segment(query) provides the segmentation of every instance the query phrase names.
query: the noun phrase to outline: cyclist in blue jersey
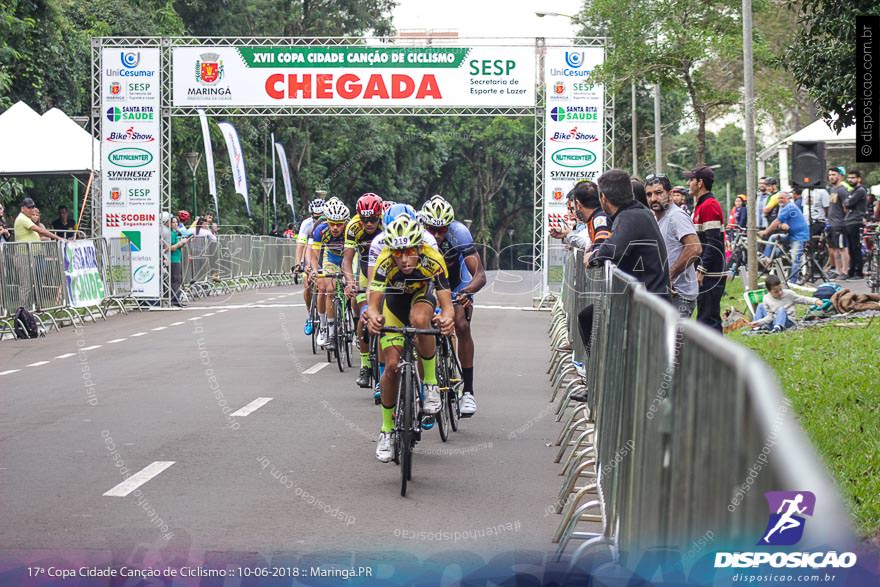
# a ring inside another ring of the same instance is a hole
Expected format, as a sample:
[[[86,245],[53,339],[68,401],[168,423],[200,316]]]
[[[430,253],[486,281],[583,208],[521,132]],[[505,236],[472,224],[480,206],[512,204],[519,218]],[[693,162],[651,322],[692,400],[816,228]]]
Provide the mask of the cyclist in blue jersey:
[[[302,221],[297,237],[296,258],[295,271],[304,272],[306,276],[306,281],[304,286],[303,295],[306,307],[307,318],[304,328],[304,334],[310,336],[314,327],[310,319],[310,312],[312,297],[312,288],[311,273],[308,266],[309,255],[307,253],[310,247],[311,236],[316,225],[320,223],[325,202],[322,196],[312,200],[309,205],[310,216]],[[323,312],[323,306],[319,305],[318,310]],[[327,192],[319,191],[318,194],[323,195]]]
[[[454,211],[450,203],[439,195],[435,195],[424,204],[421,210],[422,219],[428,232],[435,237],[448,269],[450,285],[455,303],[455,328],[458,341],[458,355],[462,367],[463,387],[463,394],[460,405],[461,415],[466,418],[474,415],[477,410],[473,389],[474,371],[474,343],[471,333],[470,323],[473,312],[472,296],[486,285],[486,274],[469,229],[462,223],[454,219]]]
[[[350,218],[350,212],[347,206],[337,198],[333,197],[327,201],[324,207],[324,221],[317,225],[313,231],[309,265],[313,272],[319,266],[321,272],[327,274],[341,273],[341,268],[343,257],[346,224]],[[316,343],[321,346],[332,346],[335,341],[335,320],[332,299],[335,294],[335,283],[333,278],[321,277],[317,279],[319,302],[323,299],[324,312],[319,308],[320,328]]]

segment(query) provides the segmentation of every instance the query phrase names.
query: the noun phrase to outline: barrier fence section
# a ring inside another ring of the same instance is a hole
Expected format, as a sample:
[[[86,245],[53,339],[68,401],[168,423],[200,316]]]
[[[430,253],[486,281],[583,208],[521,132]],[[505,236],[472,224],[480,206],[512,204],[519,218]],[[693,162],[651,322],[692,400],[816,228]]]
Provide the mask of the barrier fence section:
[[[558,421],[566,421],[556,443],[564,481],[554,509],[563,516],[553,540],[558,543],[557,556],[571,555],[572,564],[601,546],[614,557],[638,559],[646,550],[661,547],[692,553],[695,559],[711,551],[740,547],[752,551],[769,523],[765,491],[806,490],[816,495],[815,509],[798,548],[855,543],[842,500],[793,413],[774,375],[756,355],[693,320],[682,320],[671,304],[645,290],[644,286],[609,263],[603,267],[585,268],[582,253],[568,255],[561,293],[552,311],[550,377]],[[592,305],[593,316],[589,350],[581,339],[578,317]],[[572,540],[581,542],[573,553],[565,552]]]
[[[78,242],[93,241],[98,272],[105,296],[102,302],[76,308],[69,296],[65,262],[65,243],[56,241],[44,241],[32,243],[9,242],[0,244],[0,340],[11,334],[14,328],[14,315],[20,306],[34,314],[43,330],[67,324],[78,326],[86,319],[106,318],[108,308],[112,307],[124,313],[133,308],[142,309],[151,302],[132,297],[132,243],[124,238],[79,239]],[[225,235],[218,237],[211,236],[194,236],[182,250],[183,290],[185,299],[199,298],[251,287],[266,287],[290,282],[297,243],[291,239],[246,235]]]

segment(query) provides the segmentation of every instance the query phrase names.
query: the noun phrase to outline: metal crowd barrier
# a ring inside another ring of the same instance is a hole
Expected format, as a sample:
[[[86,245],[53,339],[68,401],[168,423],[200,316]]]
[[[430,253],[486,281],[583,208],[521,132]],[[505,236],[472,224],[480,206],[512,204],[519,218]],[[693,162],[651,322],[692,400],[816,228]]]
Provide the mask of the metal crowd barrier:
[[[610,264],[586,270],[580,252],[567,260],[561,294],[552,310],[550,374],[557,419],[565,422],[556,442],[563,481],[554,510],[563,515],[553,539],[560,559],[568,554],[571,565],[597,555],[636,561],[643,552],[656,548],[677,549],[700,555],[710,542],[725,550],[738,546],[753,550],[768,521],[768,506],[763,493],[775,490],[807,490],[816,495],[816,508],[798,548],[831,544],[839,546],[855,542],[846,511],[835,487],[796,420],[779,385],[767,366],[749,351],[694,321],[680,319],[674,307]],[[589,304],[595,306],[589,353],[579,334],[577,314]],[[566,552],[573,540],[580,543],[576,551]],[[585,395],[587,402],[573,401],[574,394]]]

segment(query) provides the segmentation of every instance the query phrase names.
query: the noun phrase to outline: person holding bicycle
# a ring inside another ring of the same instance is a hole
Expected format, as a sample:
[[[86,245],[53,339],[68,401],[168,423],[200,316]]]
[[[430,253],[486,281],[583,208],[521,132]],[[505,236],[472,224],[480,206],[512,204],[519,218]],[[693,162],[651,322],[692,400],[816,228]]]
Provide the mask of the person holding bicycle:
[[[312,200],[309,204],[310,216],[302,221],[297,237],[296,262],[294,269],[294,273],[306,272],[306,281],[303,293],[307,314],[307,318],[304,328],[305,335],[310,336],[314,327],[309,316],[312,298],[312,283],[310,277],[311,273],[307,271],[309,255],[305,253],[310,247],[310,241],[316,225],[320,223],[322,217],[325,201],[321,196]],[[319,306],[318,310],[323,312],[323,307]],[[317,192],[321,195],[325,192]]]
[[[356,204],[356,214],[346,226],[343,259],[343,271],[345,275],[347,296],[357,304],[359,320],[357,326],[360,354],[360,372],[355,384],[362,388],[369,387],[371,368],[368,343],[363,338],[363,313],[366,308],[366,289],[368,285],[368,270],[369,250],[372,242],[379,230],[382,213],[382,198],[373,193],[366,193],[359,198]],[[358,275],[356,280],[352,264],[356,253],[358,257]]]
[[[323,276],[318,277],[315,268],[320,267],[323,274],[340,274],[344,249],[345,227],[350,217],[350,210],[340,199],[333,197],[327,201],[324,207],[324,216],[326,220],[317,225],[313,231],[309,265],[313,279],[317,279],[317,287],[319,298],[318,311],[320,326],[317,342],[318,346],[332,346],[335,342],[335,319],[332,298],[336,293],[334,278]],[[324,312],[321,312],[321,302],[323,298]]]
[[[487,281],[482,262],[469,229],[461,222],[455,221],[453,206],[440,195],[435,195],[424,204],[421,211],[423,221],[427,231],[435,237],[448,267],[450,285],[455,302],[455,328],[458,341],[458,354],[462,368],[463,392],[460,407],[462,417],[471,417],[477,410],[473,389],[474,373],[474,353],[475,347],[471,332],[470,323],[473,312],[473,295],[483,288]]]
[[[777,216],[766,229],[757,234],[764,239],[769,238],[769,242],[765,247],[763,258],[772,261],[777,248],[774,244],[779,241],[788,243],[791,257],[791,265],[788,280],[790,284],[798,284],[805,242],[810,239],[809,227],[801,211],[792,201],[789,193],[784,191],[778,193],[778,204],[780,210]],[[774,234],[779,231],[785,231],[784,233]]]
[[[401,215],[385,228],[385,247],[378,257],[374,274],[369,286],[368,308],[363,315],[370,333],[381,335],[383,326],[429,328],[433,320],[444,335],[451,335],[455,329],[454,312],[447,270],[443,256],[423,242],[423,227],[407,215]],[[391,433],[399,378],[398,365],[403,350],[404,338],[402,334],[384,333],[380,340],[385,366],[381,381],[382,422],[376,452],[377,460],[388,463],[393,457]],[[442,405],[437,383],[436,366],[436,340],[434,336],[420,335],[416,339],[416,346],[422,363],[424,390],[424,414],[436,415]],[[439,304],[441,313],[435,316],[435,307]]]

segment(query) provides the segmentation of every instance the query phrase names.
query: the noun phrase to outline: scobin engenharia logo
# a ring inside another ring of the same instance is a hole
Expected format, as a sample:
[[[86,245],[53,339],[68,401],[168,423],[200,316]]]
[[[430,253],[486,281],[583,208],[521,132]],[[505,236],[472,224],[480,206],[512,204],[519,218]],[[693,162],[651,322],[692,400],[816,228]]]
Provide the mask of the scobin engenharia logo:
[[[768,523],[757,545],[762,546],[791,546],[800,541],[803,536],[807,520],[804,516],[813,516],[816,502],[816,496],[810,491],[773,491],[764,493],[769,509]],[[857,554],[850,552],[825,551],[809,552],[782,552],[752,551],[750,552],[716,552],[714,564],[714,568],[755,568],[765,564],[775,568],[850,568],[857,563]]]

